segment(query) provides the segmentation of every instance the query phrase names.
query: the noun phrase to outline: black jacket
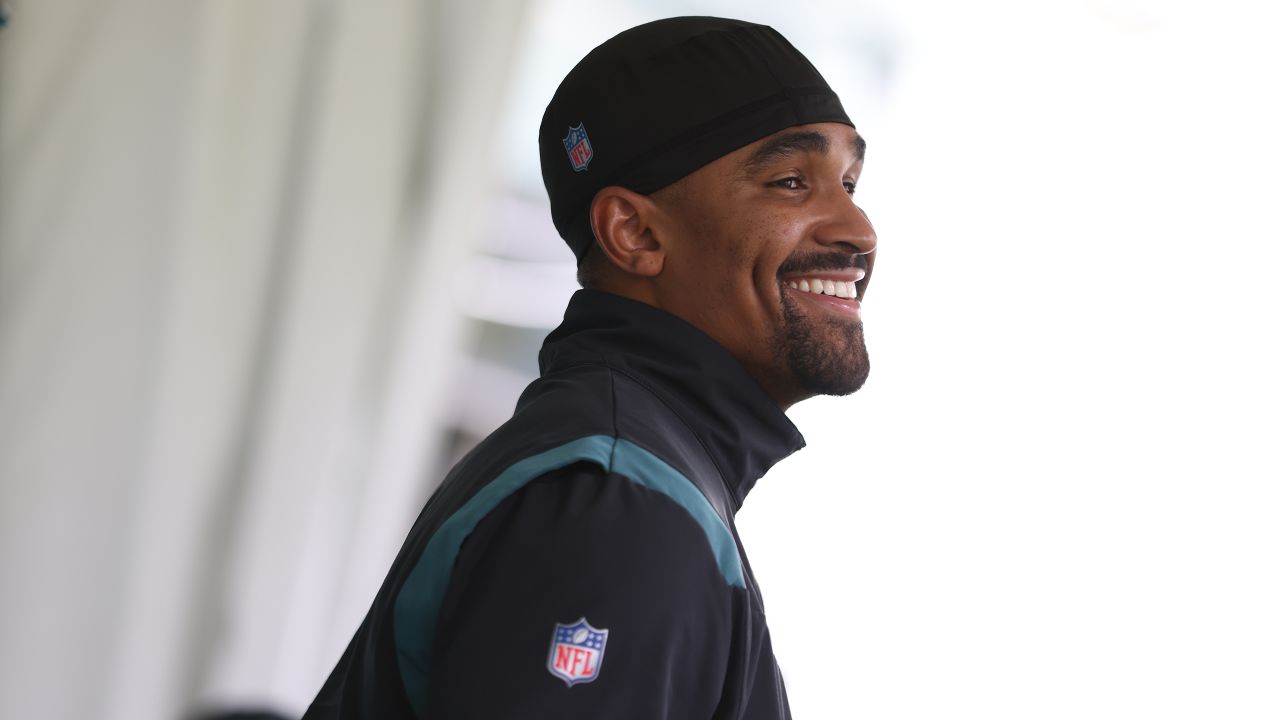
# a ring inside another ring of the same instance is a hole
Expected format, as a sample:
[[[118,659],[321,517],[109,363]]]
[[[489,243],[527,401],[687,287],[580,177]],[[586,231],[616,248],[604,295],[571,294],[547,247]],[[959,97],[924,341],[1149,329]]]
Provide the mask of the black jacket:
[[[734,526],[734,515],[755,481],[774,463],[803,446],[802,436],[727,350],[690,325],[653,307],[604,293],[581,291],[571,298],[563,324],[548,337],[540,354],[541,376],[525,390],[512,417],[457,464],[422,511],[364,621],[305,718],[449,718],[769,719],[790,717],[783,685],[773,656],[759,593]]]

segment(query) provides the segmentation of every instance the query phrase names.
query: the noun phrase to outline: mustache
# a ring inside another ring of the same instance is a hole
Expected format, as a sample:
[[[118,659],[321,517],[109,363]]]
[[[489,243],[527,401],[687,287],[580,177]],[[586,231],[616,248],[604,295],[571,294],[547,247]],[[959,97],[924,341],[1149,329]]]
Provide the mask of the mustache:
[[[813,253],[789,258],[779,268],[777,275],[779,279],[788,274],[802,273],[820,271],[837,271],[857,268],[867,270],[867,255],[851,255],[844,253]]]

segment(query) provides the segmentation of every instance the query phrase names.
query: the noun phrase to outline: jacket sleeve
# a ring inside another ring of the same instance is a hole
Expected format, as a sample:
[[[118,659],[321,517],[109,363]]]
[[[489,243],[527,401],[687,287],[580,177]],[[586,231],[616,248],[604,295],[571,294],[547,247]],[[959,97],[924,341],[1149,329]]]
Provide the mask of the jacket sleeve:
[[[687,511],[674,500],[590,463],[579,463],[538,478],[502,502],[479,523],[461,547],[439,617],[426,702],[427,718],[505,718],[580,717],[661,719],[711,719],[721,699],[731,649],[734,606],[732,590],[721,575],[706,536]]]

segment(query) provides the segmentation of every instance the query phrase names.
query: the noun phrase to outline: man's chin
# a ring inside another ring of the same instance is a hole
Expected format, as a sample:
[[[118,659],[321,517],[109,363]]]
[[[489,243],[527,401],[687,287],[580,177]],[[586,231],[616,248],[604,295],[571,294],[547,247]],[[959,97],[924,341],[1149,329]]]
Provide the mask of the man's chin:
[[[808,315],[795,303],[784,297],[783,310],[785,323],[783,335],[775,340],[776,356],[785,360],[797,388],[805,397],[820,395],[849,395],[863,386],[869,374],[870,365],[863,334],[863,326],[860,319],[828,316],[817,318]]]
[[[813,328],[803,328],[811,332],[796,333],[805,337],[793,337],[787,348],[787,360],[798,387],[807,395],[848,395],[860,389],[868,378],[870,366],[860,321],[851,326],[839,322],[840,327],[828,326],[823,333],[812,332]]]
[[[829,363],[806,363],[792,367],[798,383],[810,396],[819,395],[843,396],[856,392],[864,385],[869,375],[869,363],[864,352],[861,358],[855,362]]]

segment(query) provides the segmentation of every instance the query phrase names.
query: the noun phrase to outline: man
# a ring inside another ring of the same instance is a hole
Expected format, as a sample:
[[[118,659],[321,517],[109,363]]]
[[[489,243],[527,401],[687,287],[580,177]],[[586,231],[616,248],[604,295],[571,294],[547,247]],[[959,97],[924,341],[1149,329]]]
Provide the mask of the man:
[[[632,28],[595,49],[566,77],[546,110],[540,132],[541,161],[555,225],[578,256],[582,285],[540,354],[541,377],[524,392],[512,418],[458,463],[424,509],[357,634],[308,713],[307,718],[784,718],[790,715],[755,583],[734,527],[734,515],[750,487],[772,464],[804,445],[783,410],[814,394],[849,394],[861,386],[869,371],[859,312],[874,258],[875,231],[852,200],[865,145],[821,76],[786,40],[768,27],[714,18],[675,18]]]

